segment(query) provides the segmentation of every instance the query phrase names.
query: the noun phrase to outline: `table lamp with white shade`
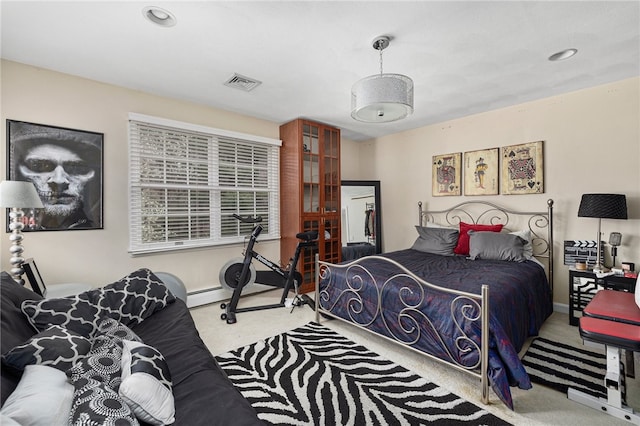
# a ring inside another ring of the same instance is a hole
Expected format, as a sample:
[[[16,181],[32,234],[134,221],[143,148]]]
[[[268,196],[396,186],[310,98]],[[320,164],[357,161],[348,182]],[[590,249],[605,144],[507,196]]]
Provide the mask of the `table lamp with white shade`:
[[[9,228],[11,232],[10,237],[11,244],[10,249],[10,262],[12,266],[11,274],[18,283],[24,286],[24,281],[22,277],[24,270],[22,266],[25,259],[22,254],[24,250],[22,243],[23,235],[21,231],[24,227],[23,218],[23,208],[42,208],[44,207],[35,187],[31,182],[6,180],[0,183],[0,207],[11,208],[9,215],[10,219]]]

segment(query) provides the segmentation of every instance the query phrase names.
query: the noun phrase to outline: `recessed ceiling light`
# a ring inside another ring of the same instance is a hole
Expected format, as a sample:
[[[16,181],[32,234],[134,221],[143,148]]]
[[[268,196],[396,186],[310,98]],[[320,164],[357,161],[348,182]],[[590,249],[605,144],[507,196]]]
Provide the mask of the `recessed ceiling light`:
[[[574,48],[569,48],[571,49],[566,49],[558,52],[552,55],[547,59],[550,61],[559,61],[564,60],[570,58],[575,55],[578,51],[578,50]]]
[[[152,6],[148,6],[143,9],[143,15],[150,21],[160,26],[167,27],[171,27],[177,24],[177,20],[174,15],[170,12],[164,9],[158,7]]]

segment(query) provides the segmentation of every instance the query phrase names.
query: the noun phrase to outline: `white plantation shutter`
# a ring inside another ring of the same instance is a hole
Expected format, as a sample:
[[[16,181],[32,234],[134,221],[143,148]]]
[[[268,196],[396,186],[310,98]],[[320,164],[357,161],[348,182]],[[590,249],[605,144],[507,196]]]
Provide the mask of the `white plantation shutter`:
[[[262,216],[264,229],[261,239],[279,238],[279,140],[265,138],[130,113],[129,117],[130,189],[130,252],[135,254],[238,242],[251,231],[251,225],[245,225],[233,218],[232,214]]]

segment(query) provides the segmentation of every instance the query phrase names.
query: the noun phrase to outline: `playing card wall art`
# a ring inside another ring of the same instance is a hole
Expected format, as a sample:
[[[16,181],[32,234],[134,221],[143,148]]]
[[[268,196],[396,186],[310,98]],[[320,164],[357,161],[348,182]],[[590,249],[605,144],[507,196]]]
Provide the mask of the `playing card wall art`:
[[[479,150],[464,153],[464,196],[477,195],[497,195],[499,191],[498,181],[499,173],[499,151],[498,148]]]
[[[538,194],[544,192],[543,161],[543,141],[533,142],[515,145],[507,146],[501,148],[502,167],[501,184],[501,193],[506,195],[523,194]]]
[[[462,163],[461,165],[462,152],[449,154],[432,156],[432,196],[457,196],[461,195],[461,173]]]

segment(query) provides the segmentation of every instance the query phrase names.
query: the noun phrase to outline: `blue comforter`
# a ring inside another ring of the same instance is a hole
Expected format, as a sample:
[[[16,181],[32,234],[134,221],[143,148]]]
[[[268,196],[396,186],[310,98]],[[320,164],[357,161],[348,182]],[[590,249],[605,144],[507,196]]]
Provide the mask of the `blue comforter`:
[[[437,291],[396,276],[399,269],[390,263],[364,258],[361,263],[371,274],[362,273],[361,268],[340,269],[331,267],[331,274],[320,281],[320,306],[338,316],[359,324],[375,332],[408,344],[414,348],[471,369],[479,365],[479,352],[471,349],[480,346],[480,323],[468,319],[474,316],[473,309],[461,309],[462,305],[470,305],[463,300],[454,301],[455,296]],[[493,390],[508,407],[513,408],[510,385],[525,389],[531,388],[531,382],[517,355],[528,337],[537,335],[542,324],[552,311],[552,296],[544,269],[535,261],[517,262],[481,260],[470,260],[462,256],[440,256],[408,249],[381,255],[396,261],[430,284],[480,295],[482,284],[489,285],[490,332],[489,379]]]

